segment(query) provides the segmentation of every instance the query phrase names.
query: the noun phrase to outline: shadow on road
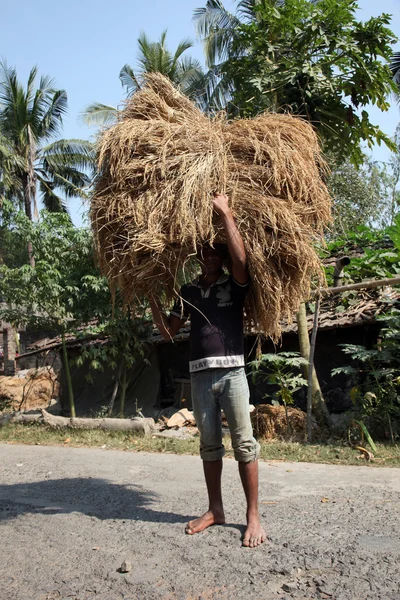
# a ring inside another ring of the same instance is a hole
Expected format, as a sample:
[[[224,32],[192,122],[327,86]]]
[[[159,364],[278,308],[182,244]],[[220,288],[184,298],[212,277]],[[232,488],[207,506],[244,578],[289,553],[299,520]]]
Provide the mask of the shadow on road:
[[[184,523],[193,518],[193,515],[188,515],[156,510],[151,507],[157,501],[158,496],[138,485],[127,485],[117,484],[101,479],[93,479],[69,478],[8,485],[0,485],[0,521],[15,518],[20,515],[26,513],[60,514],[77,512],[103,520],[114,519],[138,520],[151,522]]]

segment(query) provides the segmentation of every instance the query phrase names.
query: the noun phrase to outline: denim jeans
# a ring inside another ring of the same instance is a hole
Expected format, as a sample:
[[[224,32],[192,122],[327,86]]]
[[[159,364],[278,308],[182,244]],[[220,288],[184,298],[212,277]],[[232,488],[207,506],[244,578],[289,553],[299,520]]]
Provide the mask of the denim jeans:
[[[224,411],[230,430],[235,459],[240,462],[251,462],[257,459],[260,448],[253,435],[249,409],[249,389],[244,367],[237,367],[230,369],[210,369],[197,372],[191,374],[192,403],[195,420],[200,433],[200,457],[206,461],[215,461],[221,459],[226,452],[222,442],[221,408]]]

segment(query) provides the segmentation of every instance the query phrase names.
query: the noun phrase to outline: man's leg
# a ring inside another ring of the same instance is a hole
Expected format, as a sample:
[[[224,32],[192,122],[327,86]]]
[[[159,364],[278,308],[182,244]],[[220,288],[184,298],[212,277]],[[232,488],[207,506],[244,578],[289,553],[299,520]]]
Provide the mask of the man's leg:
[[[203,461],[203,466],[209,501],[209,507],[208,511],[198,518],[189,522],[186,528],[186,533],[191,534],[197,533],[202,531],[208,527],[215,524],[221,524],[225,523],[225,519],[222,500],[221,487],[222,463],[222,459],[215,461]]]
[[[243,539],[243,546],[250,547],[255,547],[266,541],[266,534],[260,522],[258,507],[258,460],[250,462],[239,462],[239,471],[247,503],[247,511],[246,515],[247,523],[247,527]]]
[[[260,522],[258,507],[258,462],[259,444],[254,440],[249,409],[249,389],[244,368],[230,370],[226,375],[224,389],[220,399],[229,426],[235,457],[239,464],[239,471],[247,503],[247,527],[243,539],[243,545],[247,547],[255,547],[266,541],[266,534]]]
[[[214,524],[223,524],[225,520],[221,491],[222,459],[225,452],[222,440],[221,410],[214,394],[214,380],[218,379],[215,374],[207,371],[193,374],[191,378],[193,409],[197,427],[200,433],[200,454],[203,461],[203,467],[207,488],[209,503],[208,511],[198,518],[189,522],[185,530],[187,534],[195,534]]]

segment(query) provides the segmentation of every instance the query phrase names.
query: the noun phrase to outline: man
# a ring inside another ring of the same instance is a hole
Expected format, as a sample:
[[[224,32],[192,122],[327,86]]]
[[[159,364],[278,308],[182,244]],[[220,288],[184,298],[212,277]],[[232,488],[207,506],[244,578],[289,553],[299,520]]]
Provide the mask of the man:
[[[222,442],[221,409],[223,409],[229,425],[235,457],[239,465],[239,471],[247,502],[247,525],[242,544],[247,547],[255,547],[266,541],[266,535],[261,525],[258,510],[258,460],[259,446],[253,437],[249,411],[249,391],[244,366],[243,308],[249,280],[245,249],[228,203],[228,196],[216,193],[212,201],[215,210],[221,218],[226,235],[230,261],[230,277],[223,273],[224,254],[220,245],[203,247],[198,255],[201,266],[200,278],[181,288],[181,297],[176,303],[169,317],[162,313],[158,302],[151,300],[153,319],[164,339],[172,339],[190,315],[191,321],[190,352],[190,365],[193,411],[200,434],[200,448],[209,500],[209,509],[200,517],[188,523],[186,533],[195,534],[214,524],[223,524],[225,520],[221,490],[222,461],[225,451]]]

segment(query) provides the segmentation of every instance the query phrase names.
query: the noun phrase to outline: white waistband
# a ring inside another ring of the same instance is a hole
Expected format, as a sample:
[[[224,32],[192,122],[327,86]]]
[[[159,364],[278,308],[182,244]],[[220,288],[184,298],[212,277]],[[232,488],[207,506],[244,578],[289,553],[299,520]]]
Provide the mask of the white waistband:
[[[203,370],[211,368],[229,368],[240,367],[245,366],[244,355],[236,355],[234,356],[229,356],[207,357],[201,359],[195,360],[189,362],[189,369],[190,373],[192,373]]]

